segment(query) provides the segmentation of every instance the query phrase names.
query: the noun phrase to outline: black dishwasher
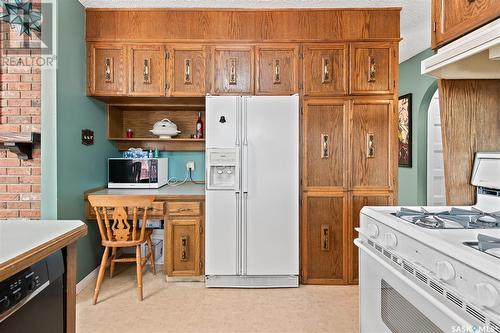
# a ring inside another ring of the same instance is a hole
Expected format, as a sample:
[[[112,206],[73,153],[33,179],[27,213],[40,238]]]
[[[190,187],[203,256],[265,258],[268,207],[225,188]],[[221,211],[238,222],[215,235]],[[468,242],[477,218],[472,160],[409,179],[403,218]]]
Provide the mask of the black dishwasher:
[[[64,324],[64,262],[61,250],[57,251],[43,260],[5,280],[0,283],[0,333],[14,332],[19,333],[61,333],[65,331]]]

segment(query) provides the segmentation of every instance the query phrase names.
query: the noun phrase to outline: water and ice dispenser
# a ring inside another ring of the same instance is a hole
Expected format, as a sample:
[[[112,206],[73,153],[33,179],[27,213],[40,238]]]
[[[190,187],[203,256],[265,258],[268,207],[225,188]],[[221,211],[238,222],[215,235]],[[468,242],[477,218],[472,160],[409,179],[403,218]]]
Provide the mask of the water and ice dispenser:
[[[238,189],[239,185],[239,155],[237,149],[210,149],[206,151],[208,155],[207,162],[207,189]]]

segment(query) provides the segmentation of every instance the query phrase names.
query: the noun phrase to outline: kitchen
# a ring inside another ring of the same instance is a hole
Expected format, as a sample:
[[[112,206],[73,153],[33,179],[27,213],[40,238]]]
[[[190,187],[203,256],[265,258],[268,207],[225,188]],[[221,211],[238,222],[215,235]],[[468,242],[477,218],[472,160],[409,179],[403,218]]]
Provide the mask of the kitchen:
[[[406,2],[351,5],[341,1],[323,1],[310,8],[296,1],[287,9],[267,1],[263,9],[221,1],[219,8],[173,8],[171,2],[144,2],[139,9],[128,0],[104,4],[93,1],[68,1],[55,4],[57,68],[39,68],[41,84],[31,83],[31,93],[14,91],[25,87],[12,80],[25,78],[13,68],[3,73],[2,112],[2,143],[10,152],[5,154],[5,202],[2,215],[15,229],[32,210],[15,208],[14,191],[31,187],[17,196],[35,204],[40,193],[41,220],[80,220],[78,245],[61,244],[69,290],[64,322],[68,331],[128,331],[133,323],[138,331],[273,331],[378,332],[470,330],[474,326],[494,331],[499,320],[498,302],[499,276],[493,250],[488,248],[498,237],[498,154],[500,150],[498,118],[499,75],[498,48],[498,4],[494,1],[471,1],[462,8],[453,2]],[[19,104],[37,88],[41,89],[41,119],[31,116],[32,126],[14,123],[21,117],[8,114],[33,112],[34,98],[29,110]],[[437,89],[439,127],[432,126],[430,114]],[[40,170],[41,193],[18,168],[33,175]],[[4,139],[3,132],[16,132],[31,131],[31,136],[23,142],[19,134]],[[443,3],[463,17],[441,15]],[[120,317],[119,321],[100,321],[103,312]],[[122,311],[145,313],[138,318],[123,318]],[[0,323],[19,318],[26,305]],[[435,127],[440,134],[434,143],[429,138]],[[6,228],[1,234],[2,247],[9,234]],[[433,150],[442,151],[434,164]],[[430,149],[430,144],[441,144],[440,149]],[[18,34],[12,22],[6,27]]]

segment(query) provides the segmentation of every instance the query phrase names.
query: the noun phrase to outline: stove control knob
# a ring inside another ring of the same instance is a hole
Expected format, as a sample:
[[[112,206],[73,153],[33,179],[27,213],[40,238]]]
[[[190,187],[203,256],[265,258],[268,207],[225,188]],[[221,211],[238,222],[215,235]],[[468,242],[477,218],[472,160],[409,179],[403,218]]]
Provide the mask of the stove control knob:
[[[449,281],[454,279],[455,277],[455,270],[450,262],[446,261],[437,261],[436,265],[437,267],[437,274],[438,278],[444,281]]]
[[[377,238],[379,234],[379,228],[374,224],[369,224],[367,227],[367,232],[369,237],[373,238]]]
[[[393,233],[386,233],[384,236],[384,241],[387,248],[391,249],[395,249],[398,243],[398,241],[396,235]]]
[[[479,283],[475,285],[476,299],[479,305],[486,307],[491,307],[489,308],[495,307],[500,304],[500,295],[497,289],[492,285],[488,283]]]

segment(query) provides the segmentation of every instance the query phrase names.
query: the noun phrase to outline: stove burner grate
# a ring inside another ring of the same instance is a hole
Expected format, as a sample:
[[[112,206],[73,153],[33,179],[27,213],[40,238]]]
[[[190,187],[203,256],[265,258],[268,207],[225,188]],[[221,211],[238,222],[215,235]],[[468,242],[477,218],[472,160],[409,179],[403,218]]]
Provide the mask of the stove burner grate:
[[[500,239],[498,238],[482,234],[479,234],[477,242],[464,242],[463,244],[490,255],[500,259]]]

